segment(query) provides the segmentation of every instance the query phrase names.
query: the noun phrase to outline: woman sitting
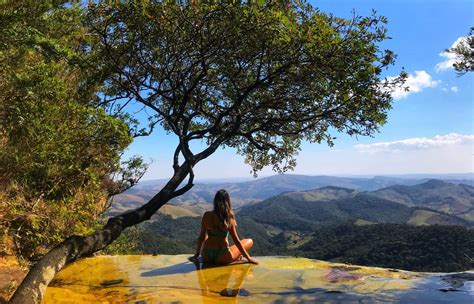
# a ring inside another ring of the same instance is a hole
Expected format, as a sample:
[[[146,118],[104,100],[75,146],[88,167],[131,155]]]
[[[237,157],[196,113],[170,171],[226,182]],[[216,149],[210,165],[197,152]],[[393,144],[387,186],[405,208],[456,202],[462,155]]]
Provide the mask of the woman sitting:
[[[195,262],[201,254],[204,263],[217,264],[228,264],[241,259],[243,255],[250,263],[258,264],[258,261],[250,256],[247,251],[253,246],[253,239],[246,239],[240,240],[236,230],[236,223],[234,213],[231,206],[230,196],[226,190],[219,190],[216,194],[214,200],[214,207],[213,211],[206,212],[203,216],[201,225],[201,229],[198,241],[196,254],[189,259]],[[235,244],[229,247],[228,239],[229,232]]]

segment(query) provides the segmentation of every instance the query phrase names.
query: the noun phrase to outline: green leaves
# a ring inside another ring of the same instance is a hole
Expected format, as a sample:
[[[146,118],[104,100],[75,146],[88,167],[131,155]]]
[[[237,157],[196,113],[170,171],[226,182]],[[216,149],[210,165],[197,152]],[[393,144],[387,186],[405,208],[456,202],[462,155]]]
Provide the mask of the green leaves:
[[[103,181],[120,168],[120,156],[133,138],[124,117],[112,117],[95,104],[95,95],[101,79],[88,65],[78,66],[71,63],[71,58],[88,59],[80,52],[85,30],[80,22],[81,10],[75,6],[52,5],[47,0],[27,3],[8,1],[0,5],[0,33],[4,39],[0,43],[0,113],[1,117],[0,152],[1,209],[6,223],[5,229],[9,229],[17,242],[19,254],[26,258],[51,247],[71,234],[82,234],[90,232],[98,217],[105,209],[108,192],[107,185]]]
[[[474,71],[474,27],[471,27],[468,36],[462,39],[457,45],[446,50],[448,52],[456,55],[456,60],[453,66],[459,76],[460,76],[468,72]]]
[[[382,83],[381,74],[383,68],[393,63],[395,56],[392,51],[380,51],[378,43],[386,39],[385,17],[374,14],[367,17],[354,15],[350,21],[322,13],[308,5],[294,2],[257,4],[221,4],[179,5],[167,2],[125,4],[105,10],[101,4],[90,6],[85,23],[97,39],[87,47],[102,67],[108,67],[113,74],[105,82],[103,103],[112,114],[116,109],[127,112],[127,105],[138,103],[152,111],[153,120],[178,136],[182,141],[205,140],[209,145],[209,151],[218,146],[230,146],[245,156],[254,173],[268,165],[279,172],[294,168],[294,158],[302,141],[331,144],[334,137],[330,130],[356,135],[373,135],[384,121],[391,102],[390,88],[403,80],[398,78]],[[128,96],[121,101],[116,99],[121,96]]]

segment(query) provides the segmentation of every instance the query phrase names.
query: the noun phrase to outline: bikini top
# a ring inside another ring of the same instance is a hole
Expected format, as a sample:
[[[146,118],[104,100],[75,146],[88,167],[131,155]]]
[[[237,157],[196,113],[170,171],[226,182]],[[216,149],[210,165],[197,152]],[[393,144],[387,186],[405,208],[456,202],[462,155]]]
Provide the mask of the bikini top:
[[[227,238],[228,236],[229,231],[224,231],[217,227],[212,228],[214,229],[210,229],[207,231],[208,235],[208,236],[213,237]]]
[[[229,233],[229,231],[220,229],[219,224],[215,222],[215,220],[213,216],[211,220],[214,226],[213,227],[213,228],[207,230],[207,233],[209,237],[227,238]]]

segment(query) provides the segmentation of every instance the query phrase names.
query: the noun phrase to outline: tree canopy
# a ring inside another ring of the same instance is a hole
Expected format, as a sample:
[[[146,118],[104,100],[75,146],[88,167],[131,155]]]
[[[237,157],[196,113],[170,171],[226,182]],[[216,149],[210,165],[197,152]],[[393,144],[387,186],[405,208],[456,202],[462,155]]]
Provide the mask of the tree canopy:
[[[255,172],[268,165],[279,171],[294,168],[296,154],[302,141],[333,143],[334,132],[345,132],[351,135],[373,135],[386,120],[386,114],[391,102],[390,87],[402,81],[403,76],[390,81],[381,79],[382,69],[393,62],[394,54],[388,50],[380,50],[378,43],[388,38],[385,27],[386,19],[373,13],[370,17],[354,16],[350,21],[322,13],[308,5],[283,6],[279,4],[251,5],[216,4],[180,5],[168,2],[150,2],[111,5],[90,5],[86,22],[95,37],[88,42],[99,67],[109,71],[113,77],[107,79],[101,104],[110,111],[124,111],[127,105],[138,103],[150,110],[149,121],[150,130],[157,124],[178,136],[180,144],[176,151],[193,164],[212,153],[218,146],[235,148],[245,159]],[[192,152],[188,144],[194,140],[204,141],[208,148],[202,151]]]
[[[453,47],[446,50],[448,53],[452,53],[456,55],[456,59],[453,65],[454,69],[461,75],[465,74],[465,73],[474,71],[474,27],[471,27],[470,31],[467,37],[461,39],[459,43]]]

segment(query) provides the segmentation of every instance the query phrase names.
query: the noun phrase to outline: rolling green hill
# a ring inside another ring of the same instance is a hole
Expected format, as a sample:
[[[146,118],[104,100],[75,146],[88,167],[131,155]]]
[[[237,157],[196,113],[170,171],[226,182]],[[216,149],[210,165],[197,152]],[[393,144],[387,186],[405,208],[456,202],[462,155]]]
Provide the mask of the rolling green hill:
[[[406,224],[419,226],[420,225],[456,225],[468,227],[473,227],[474,223],[459,217],[431,210],[416,208],[414,208],[410,218]]]
[[[315,231],[311,240],[296,249],[294,253],[303,256],[318,259],[344,262],[354,264],[396,268],[401,269],[438,272],[443,271],[471,270],[474,265],[472,258],[474,254],[474,230],[458,226],[415,226],[395,224],[379,224],[359,226],[345,223],[323,227]]]
[[[406,223],[410,218],[413,211],[410,207],[363,193],[355,193],[348,190],[340,190],[340,192],[351,193],[338,199],[326,200],[319,200],[319,198],[324,197],[325,189],[298,193],[289,193],[280,195],[266,200],[257,204],[242,207],[237,214],[242,217],[248,217],[259,223],[272,225],[284,230],[292,230],[309,231],[321,225],[326,225],[341,221],[354,220],[362,220],[372,222]],[[312,200],[315,196],[317,200]]]
[[[462,184],[457,185],[438,180],[430,180],[424,183],[412,186],[398,185],[391,186],[371,192],[372,195],[385,199],[409,206],[418,206],[432,209],[438,211],[457,216],[470,221],[474,221],[474,187]]]
[[[434,202],[442,200],[449,196],[442,191],[447,189],[453,193],[457,193],[460,200],[469,204],[469,200],[462,189],[470,186],[452,184],[434,180],[420,185],[410,186],[403,186],[404,191],[410,194],[410,199],[415,202],[423,202],[432,199],[426,203],[402,203],[398,200],[390,200],[391,196],[379,195],[386,193],[381,190],[373,192],[358,192],[354,190],[335,187],[326,187],[310,191],[290,192],[273,197],[256,204],[245,206],[239,209],[238,214],[244,217],[252,218],[255,222],[272,226],[282,230],[309,231],[321,225],[326,225],[342,221],[354,221],[374,223],[405,223],[413,225],[450,225],[473,226],[474,222],[464,218],[446,212],[442,210],[438,211]],[[444,206],[450,206],[448,202],[457,202],[453,199],[449,200],[444,199]],[[401,186],[394,186],[385,189],[399,189]]]

